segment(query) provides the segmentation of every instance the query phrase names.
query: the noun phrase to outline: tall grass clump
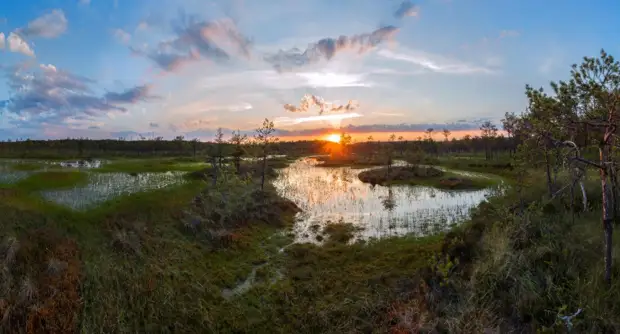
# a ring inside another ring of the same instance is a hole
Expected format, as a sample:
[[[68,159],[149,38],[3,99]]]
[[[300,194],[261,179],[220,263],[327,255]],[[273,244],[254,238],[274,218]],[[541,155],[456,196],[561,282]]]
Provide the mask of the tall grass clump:
[[[600,259],[600,247],[603,237],[598,228],[600,207],[590,207],[591,211],[578,213],[573,221],[573,213],[568,210],[570,199],[564,196],[550,200],[545,198],[544,182],[537,182],[529,188],[525,208],[521,211],[516,204],[520,195],[513,190],[480,206],[473,214],[471,221],[447,236],[442,254],[432,264],[426,280],[429,291],[426,298],[434,313],[438,328],[449,332],[478,333],[488,330],[504,333],[559,332],[566,331],[608,333],[617,332],[620,328],[620,305],[616,302],[620,296],[620,284],[606,285],[600,274],[604,264]],[[591,199],[596,199],[596,186],[590,183],[588,189]],[[617,246],[613,252],[620,252]]]

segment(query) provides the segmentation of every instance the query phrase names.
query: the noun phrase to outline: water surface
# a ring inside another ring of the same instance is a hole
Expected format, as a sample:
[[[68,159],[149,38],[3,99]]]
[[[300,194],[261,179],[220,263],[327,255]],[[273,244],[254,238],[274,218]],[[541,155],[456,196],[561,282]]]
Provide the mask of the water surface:
[[[69,189],[44,191],[40,194],[47,200],[79,210],[83,210],[112,199],[119,196],[164,188],[169,186],[181,184],[186,181],[183,179],[184,172],[166,172],[164,173],[142,173],[135,175],[131,175],[127,173],[89,173],[89,182],[86,186],[82,186]]]
[[[332,222],[352,223],[364,229],[358,237],[366,239],[374,237],[378,238],[411,233],[428,234],[447,228],[452,224],[468,219],[470,210],[492,193],[493,189],[473,190],[441,190],[424,186],[399,185],[389,186],[372,185],[359,181],[358,174],[366,169],[353,169],[349,167],[316,167],[316,160],[307,158],[296,161],[281,171],[274,183],[279,192],[296,203],[303,211],[298,217],[295,230],[299,242],[309,241],[316,242],[316,236],[325,224]],[[473,177],[477,175],[467,173]]]

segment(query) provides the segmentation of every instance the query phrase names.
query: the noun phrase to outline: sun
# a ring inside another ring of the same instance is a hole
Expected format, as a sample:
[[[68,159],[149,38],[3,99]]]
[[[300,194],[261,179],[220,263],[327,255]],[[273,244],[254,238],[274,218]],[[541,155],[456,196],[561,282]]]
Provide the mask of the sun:
[[[339,134],[330,134],[325,137],[325,140],[330,141],[336,143],[340,143],[341,137]]]

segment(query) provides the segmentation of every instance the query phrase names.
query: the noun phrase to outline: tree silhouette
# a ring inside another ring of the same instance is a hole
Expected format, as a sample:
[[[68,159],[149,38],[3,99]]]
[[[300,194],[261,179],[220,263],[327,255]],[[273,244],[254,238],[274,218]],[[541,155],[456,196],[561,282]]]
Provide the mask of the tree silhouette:
[[[261,127],[256,129],[254,137],[261,151],[262,158],[261,181],[261,190],[264,191],[265,176],[266,170],[266,165],[268,150],[272,144],[279,140],[274,136],[275,130],[273,122],[266,118],[263,122]]]

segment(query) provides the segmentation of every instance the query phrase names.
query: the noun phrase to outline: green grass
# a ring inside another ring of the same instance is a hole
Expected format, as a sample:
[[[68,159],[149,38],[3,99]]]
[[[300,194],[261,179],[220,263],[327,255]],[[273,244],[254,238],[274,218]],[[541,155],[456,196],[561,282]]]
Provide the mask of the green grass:
[[[11,187],[26,191],[34,191],[72,188],[78,186],[84,185],[88,183],[88,175],[89,174],[77,171],[51,171],[47,172],[42,172],[33,174],[19,181]]]
[[[483,175],[462,175],[457,172],[448,171],[444,172],[433,168],[428,174],[418,170],[423,167],[411,166],[394,166],[389,175],[386,167],[374,169],[363,172],[359,174],[360,181],[383,185],[395,185],[397,184],[426,186],[441,189],[460,190],[483,189],[496,185],[502,181],[497,177],[487,177]]]
[[[44,165],[42,163],[34,162],[19,162],[21,163],[10,164],[10,169],[14,171],[36,171],[42,169]]]
[[[497,185],[501,180],[497,178],[475,177],[464,177],[458,173],[446,172],[440,177],[433,177],[425,178],[421,177],[413,178],[406,180],[389,181],[385,184],[402,184],[426,186],[440,189],[455,190],[470,190],[483,189]],[[449,179],[455,180],[453,182]]]
[[[48,282],[48,263],[64,268],[56,279],[35,288],[39,293],[35,302],[47,303],[39,309],[24,308],[14,309],[12,328],[25,328],[31,319],[41,319],[43,326],[65,332],[70,329],[85,332],[157,332],[166,331],[189,332],[292,332],[334,331],[338,328],[369,328],[375,320],[387,329],[386,314],[398,287],[425,264],[425,260],[438,249],[440,238],[421,240],[411,238],[350,245],[344,244],[351,229],[344,225],[333,224],[327,231],[331,236],[326,246],[295,245],[282,252],[278,251],[292,241],[291,235],[280,232],[293,222],[292,214],[277,215],[283,223],[252,221],[234,230],[234,243],[225,248],[213,248],[201,238],[185,230],[183,211],[205,184],[192,182],[182,186],[117,198],[87,212],[76,212],[44,201],[23,189],[2,189],[0,205],[0,235],[15,237],[22,246],[10,272],[15,293],[9,299],[9,305],[18,302],[23,270],[36,280]],[[244,294],[230,299],[224,298],[222,291],[242,283],[255,268],[257,272],[254,287]],[[54,299],[42,293],[48,288],[57,290]],[[43,245],[47,251],[33,246]]]
[[[430,298],[437,301],[432,308],[438,327],[447,332],[479,333],[488,328],[500,328],[500,332],[566,332],[566,325],[557,317],[575,313],[579,309],[583,309],[581,315],[572,320],[575,332],[616,332],[620,327],[619,306],[616,301],[620,296],[620,264],[618,260],[620,236],[616,235],[614,239],[614,283],[609,286],[603,283],[603,263],[602,255],[603,235],[600,225],[600,199],[596,185],[588,183],[588,193],[593,205],[589,212],[572,215],[567,209],[570,199],[565,197],[549,202],[541,199],[546,188],[540,172],[529,177],[531,184],[523,195],[524,202],[528,204],[523,216],[518,214],[519,195],[510,191],[503,197],[497,198],[477,209],[470,223],[466,224],[447,238],[452,246],[444,249],[445,259],[438,260],[432,286],[437,292]],[[458,263],[453,269],[446,271],[441,270],[451,263]]]
[[[493,174],[501,176],[508,179],[515,178],[510,159],[506,158],[498,160],[485,160],[484,157],[470,156],[465,157],[440,157],[437,164],[438,165],[450,168],[450,169],[475,172]]]
[[[293,240],[288,230],[293,221],[293,212],[257,209],[230,231],[230,244],[216,247],[198,233],[188,231],[185,225],[193,198],[206,187],[204,182],[195,181],[176,187],[121,197],[86,212],[77,212],[43,201],[30,190],[53,186],[67,186],[70,182],[44,176],[44,183],[23,180],[27,186],[0,188],[0,258],[12,280],[0,276],[0,288],[9,287],[9,294],[0,295],[0,313],[9,315],[11,328],[0,327],[8,332],[18,332],[30,326],[41,331],[72,332],[314,333],[415,332],[481,333],[492,327],[502,332],[564,332],[564,325],[558,322],[558,315],[572,314],[581,307],[583,313],[573,321],[575,332],[616,332],[620,327],[620,260],[620,235],[615,237],[614,283],[608,287],[602,280],[602,232],[600,226],[600,187],[593,178],[587,182],[590,210],[573,217],[567,209],[568,199],[563,197],[544,203],[545,182],[539,171],[528,178],[529,186],[521,198],[528,208],[523,217],[518,215],[519,194],[511,190],[474,210],[472,219],[446,234],[423,238],[409,236],[348,244],[356,230],[352,224],[328,224],[325,245],[295,244],[279,251]],[[257,275],[253,287],[241,295],[226,299],[222,292],[246,280],[254,269]],[[24,291],[35,290],[34,297],[24,299]]]

